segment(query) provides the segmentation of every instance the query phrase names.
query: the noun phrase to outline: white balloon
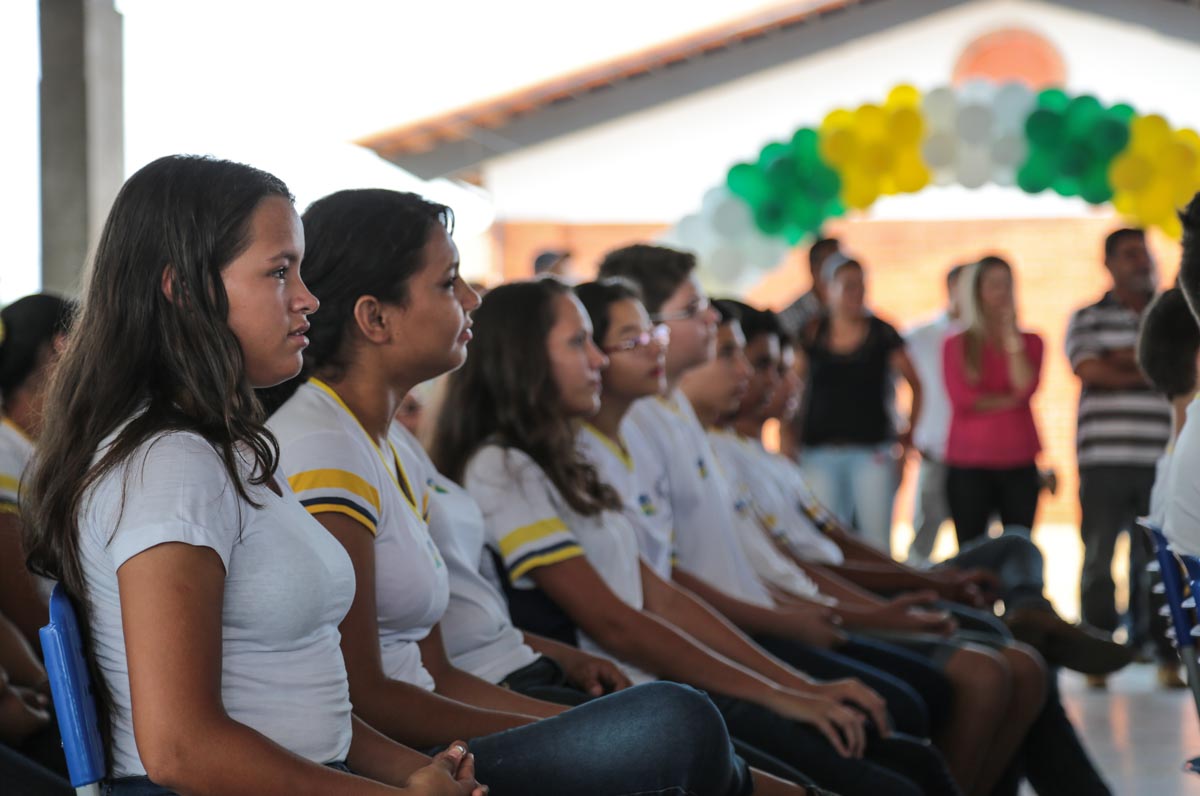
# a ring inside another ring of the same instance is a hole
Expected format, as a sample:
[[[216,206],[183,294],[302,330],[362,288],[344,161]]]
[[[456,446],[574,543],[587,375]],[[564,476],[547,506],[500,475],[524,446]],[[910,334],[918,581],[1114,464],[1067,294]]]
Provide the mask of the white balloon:
[[[993,115],[990,107],[982,104],[972,104],[960,106],[957,118],[957,130],[960,137],[964,142],[971,144],[984,144],[991,140],[993,121]]]
[[[764,271],[772,269],[782,260],[789,249],[785,241],[760,235],[744,240],[741,243],[748,265],[755,269]]]
[[[726,186],[722,184],[713,187],[707,190],[702,198],[700,215],[711,220],[715,212],[726,199],[732,195]]]
[[[990,180],[993,170],[989,149],[982,147],[970,147],[964,146],[959,148],[956,172],[960,184],[970,189],[982,187]]]
[[[956,173],[953,167],[939,169],[934,171],[933,176],[933,183],[938,186],[944,186],[955,185],[958,181]]]
[[[992,81],[980,78],[976,78],[967,81],[958,88],[956,93],[959,105],[970,104],[991,105],[998,87]]]
[[[717,243],[715,234],[702,217],[692,213],[680,220],[676,227],[676,233],[682,246],[697,252],[705,252],[712,248]]]
[[[957,101],[954,91],[948,87],[941,87],[924,94],[922,101],[922,112],[930,129],[947,129],[953,127],[957,113]]]
[[[709,223],[716,236],[721,239],[735,239],[744,236],[748,233],[755,230],[753,215],[747,203],[735,196],[727,194],[718,205],[714,207],[709,215]]]
[[[1036,96],[1025,84],[1011,81],[998,88],[992,103],[995,119],[995,128],[1000,134],[1022,130],[1024,122],[1036,104]]]
[[[991,152],[991,158],[994,163],[1015,168],[1025,161],[1028,151],[1026,139],[1023,134],[1015,134],[1009,133],[998,138],[992,143]]]
[[[927,164],[935,170],[952,166],[955,162],[958,143],[956,137],[948,132],[937,132],[927,137],[922,146],[922,154]]]
[[[736,281],[744,267],[744,254],[738,247],[728,244],[722,244],[703,255],[702,261],[707,271],[715,278],[723,282],[730,283]]]
[[[1005,164],[993,164],[991,179],[992,182],[998,185],[1008,187],[1016,185],[1017,179],[1017,167]]]

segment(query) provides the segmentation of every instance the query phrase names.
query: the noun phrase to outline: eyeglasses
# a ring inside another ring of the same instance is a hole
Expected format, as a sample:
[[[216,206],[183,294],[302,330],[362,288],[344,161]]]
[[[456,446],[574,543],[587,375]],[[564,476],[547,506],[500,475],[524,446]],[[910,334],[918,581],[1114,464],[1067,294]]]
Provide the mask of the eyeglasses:
[[[706,297],[702,298],[697,298],[684,309],[675,313],[665,314],[662,313],[652,316],[652,320],[658,323],[677,321],[690,320],[706,312],[711,306],[709,299]]]
[[[670,336],[670,329],[664,325],[658,324],[648,331],[644,331],[637,336],[622,341],[612,346],[605,347],[603,351],[607,354],[632,351],[655,344],[664,348],[669,344]]]

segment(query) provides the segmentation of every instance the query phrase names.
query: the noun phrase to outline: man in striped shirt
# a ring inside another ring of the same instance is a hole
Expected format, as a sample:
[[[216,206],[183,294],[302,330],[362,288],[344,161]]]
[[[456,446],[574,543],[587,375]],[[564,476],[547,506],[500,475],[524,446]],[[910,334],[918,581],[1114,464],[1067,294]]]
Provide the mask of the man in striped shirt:
[[[1151,632],[1148,578],[1145,567],[1150,558],[1149,547],[1136,528],[1135,519],[1148,513],[1156,462],[1171,435],[1170,405],[1149,386],[1137,364],[1135,350],[1141,315],[1156,290],[1156,270],[1141,229],[1121,229],[1106,237],[1104,263],[1112,278],[1112,288],[1096,303],[1076,311],[1071,318],[1066,340],[1067,355],[1081,383],[1077,433],[1077,453],[1080,484],[1081,534],[1085,549],[1081,586],[1082,620],[1110,632],[1118,626],[1111,567],[1116,537],[1123,531],[1130,532],[1130,639],[1138,648],[1153,641],[1162,661],[1174,655],[1167,640]],[[1102,677],[1090,682],[1095,687],[1104,687]]]

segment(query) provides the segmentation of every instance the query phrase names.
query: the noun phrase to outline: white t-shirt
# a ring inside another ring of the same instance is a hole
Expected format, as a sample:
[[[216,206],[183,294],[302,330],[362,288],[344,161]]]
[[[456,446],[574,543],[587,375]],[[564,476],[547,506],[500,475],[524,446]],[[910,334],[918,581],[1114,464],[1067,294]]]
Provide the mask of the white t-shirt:
[[[957,325],[944,313],[931,321],[912,329],[905,334],[906,348],[919,378],[922,389],[922,412],[913,433],[913,440],[916,448],[941,460],[944,456],[950,427],[952,410],[945,384],[943,368],[943,349],[946,338],[957,330]]]
[[[1185,423],[1176,440],[1168,469],[1165,518],[1163,530],[1177,552],[1192,555],[1200,555],[1200,480],[1195,476],[1200,470],[1200,398],[1188,405]]]
[[[661,577],[670,581],[675,558],[674,535],[669,512],[659,509],[670,499],[665,468],[659,466],[648,443],[638,429],[626,423],[620,435],[621,445],[616,444],[592,425],[584,423],[577,439],[578,450],[597,470],[602,481],[609,484],[621,495],[627,517],[637,533],[642,559]],[[654,478],[641,479],[637,475],[644,472],[655,472]]]
[[[647,442],[658,468],[637,466],[636,475],[645,490],[654,488],[661,469],[665,467],[669,498],[656,507],[666,515],[662,521],[674,528],[678,566],[716,588],[752,603],[768,606],[774,602],[738,542],[734,514],[735,499],[730,486],[718,467],[704,430],[685,396],[677,389],[669,398],[645,398],[634,403],[623,424],[637,430]]]
[[[517,449],[487,444],[473,455],[465,470],[464,485],[483,513],[489,546],[498,551],[510,583],[518,590],[533,590],[537,587],[528,574],[535,569],[583,555],[612,592],[625,603],[639,610],[644,607],[638,543],[635,531],[622,512],[608,511],[587,518],[574,511],[542,470],[527,454]],[[632,665],[616,659],[581,630],[575,630],[580,649],[615,660],[634,682],[646,682],[655,679]]]
[[[760,578],[775,587],[791,594],[808,598],[819,598],[819,588],[798,566],[781,552],[772,540],[783,536],[780,514],[783,496],[770,494],[774,491],[771,483],[747,470],[745,452],[737,435],[732,432],[714,430],[709,432],[709,438],[721,468],[732,485],[735,493],[735,526],[743,549]]]
[[[305,384],[272,416],[269,426],[281,446],[281,466],[293,491],[310,514],[333,512],[349,515],[374,534],[376,610],[384,675],[431,690],[436,683],[422,664],[418,642],[426,637],[444,613],[449,599],[447,568],[428,533],[424,513],[429,501],[424,484],[409,480],[393,443],[381,450],[336,393],[321,381],[313,379]]]
[[[446,565],[449,582],[449,603],[441,621],[443,642],[452,665],[490,682],[498,683],[514,672],[536,661],[541,656],[526,644],[522,633],[513,625],[492,556],[485,546],[485,523],[479,507],[463,488],[438,472],[417,439],[397,425],[398,441],[396,447],[403,464],[413,481],[424,483],[429,495],[429,531]]]
[[[117,571],[128,560],[157,545],[175,541],[216,551],[226,570],[223,596],[221,696],[224,709],[232,719],[248,726],[301,757],[322,764],[346,759],[351,739],[351,705],[338,628],[356,593],[353,566],[340,544],[305,512],[283,482],[281,498],[266,485],[246,487],[257,508],[240,499],[217,453],[203,438],[191,432],[165,433],[142,445],[124,464],[102,477],[87,493],[80,516],[80,542],[96,659],[113,698],[111,768],[114,777],[145,774],[135,742]]]
[[[1169,480],[1175,444],[1172,440],[1156,464],[1155,477],[1150,496],[1148,520],[1152,525],[1160,529],[1164,528],[1168,506]]]
[[[800,559],[814,563],[838,566],[844,563],[845,557],[840,547],[821,530],[821,526],[836,523],[834,515],[825,508],[811,491],[799,466],[786,457],[767,451],[759,440],[739,438],[746,457],[744,464],[748,472],[759,476],[746,481],[752,486],[762,483],[772,484],[776,489],[763,492],[767,497],[778,496],[781,502],[770,504],[782,539],[792,553]]]

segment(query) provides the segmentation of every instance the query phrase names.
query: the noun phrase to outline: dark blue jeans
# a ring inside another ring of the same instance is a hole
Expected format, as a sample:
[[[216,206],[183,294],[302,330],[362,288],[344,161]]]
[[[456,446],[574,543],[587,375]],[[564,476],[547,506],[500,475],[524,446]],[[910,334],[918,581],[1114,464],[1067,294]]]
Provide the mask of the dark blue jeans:
[[[744,762],[736,756],[721,713],[703,692],[673,683],[650,683],[592,700],[556,717],[470,741],[479,781],[488,785],[493,796],[635,796],[738,796],[751,793],[752,783]]]

